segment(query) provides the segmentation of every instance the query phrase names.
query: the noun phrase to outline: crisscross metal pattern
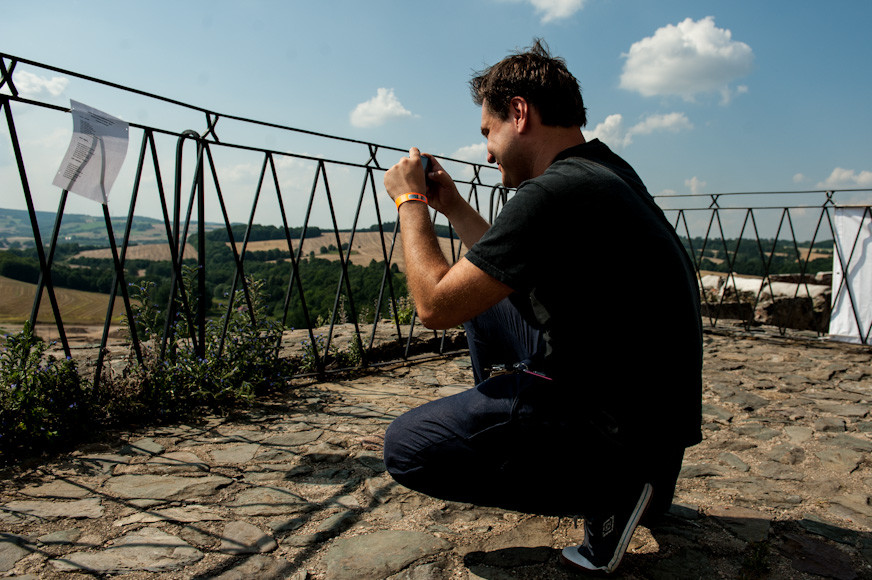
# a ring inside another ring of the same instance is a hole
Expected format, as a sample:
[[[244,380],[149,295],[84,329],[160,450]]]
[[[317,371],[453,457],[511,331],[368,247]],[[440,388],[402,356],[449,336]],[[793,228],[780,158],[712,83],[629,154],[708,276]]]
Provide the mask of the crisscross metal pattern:
[[[160,220],[171,261],[171,310],[193,311],[192,303],[207,301],[205,231],[212,226],[226,230],[234,266],[226,308],[230,314],[239,288],[253,322],[255,315],[246,274],[246,258],[252,253],[250,235],[263,211],[285,233],[281,244],[288,264],[280,321],[285,325],[292,303],[301,307],[309,339],[321,363],[331,344],[341,308],[348,308],[356,339],[364,348],[364,362],[374,345],[377,325],[390,323],[408,358],[416,323],[405,329],[394,312],[391,322],[375,320],[367,341],[358,320],[361,308],[349,275],[353,244],[368,219],[377,226],[384,268],[375,313],[386,303],[398,303],[391,273],[399,223],[382,215],[380,207],[385,197],[376,185],[376,176],[408,150],[220,113],[66,70],[0,53],[0,105],[5,123],[0,124],[0,140],[8,141],[19,179],[20,192],[6,192],[7,200],[20,194],[28,213],[40,271],[29,320],[36,322],[43,295],[47,295],[62,348],[67,356],[72,356],[52,275],[60,229],[69,198],[67,190],[35,193],[26,168],[34,156],[26,154],[15,122],[19,111],[27,124],[38,110],[55,127],[68,124],[68,107],[23,96],[14,84],[13,74],[23,66],[59,73],[118,96],[159,104],[206,121],[201,131],[130,122],[132,143],[139,145],[129,180],[116,183],[115,190],[130,196],[123,233],[116,235],[107,205],[100,206],[115,275],[108,303],[94,381],[99,379],[113,315],[119,295],[125,314],[132,316],[127,269],[134,217],[143,213],[143,205],[150,202]],[[697,270],[708,324],[717,325],[733,302],[744,309],[743,322],[749,327],[767,289],[780,280],[773,265],[787,253],[796,265],[794,298],[811,297],[815,280],[811,269],[815,247],[834,238],[832,215],[838,201],[865,195],[865,221],[870,219],[868,190],[815,191],[667,196],[655,197],[684,241]],[[307,303],[308,291],[299,272],[312,243],[307,234],[314,227],[329,231],[336,247],[339,276],[324,342],[315,341],[315,323]],[[500,184],[495,167],[440,157],[473,207],[492,221],[512,193]],[[197,296],[188,296],[181,280],[188,239],[197,240]],[[757,263],[759,286],[750,296],[740,291],[741,263],[749,245]],[[47,243],[38,225],[35,199],[58,199],[53,229]],[[866,257],[856,241],[832,249],[832,260],[846,272]],[[871,326],[862,319],[857,304],[863,297],[849,283],[843,282],[832,291],[845,294],[852,305],[864,344],[869,344]],[[204,350],[205,308],[199,308],[187,332],[201,354]],[[715,260],[722,264],[720,293],[705,292],[706,267]],[[252,189],[241,187],[227,175],[240,166],[258,168]],[[250,201],[243,238],[237,241],[233,226],[243,201]],[[460,258],[464,249],[448,225],[451,262]],[[131,346],[138,360],[142,359],[140,339],[132,327]],[[312,143],[336,154],[303,153]],[[168,314],[163,349],[173,337]],[[772,199],[789,193],[788,204],[773,204]],[[793,203],[802,196],[817,200],[804,204]],[[276,134],[282,145],[265,146]],[[299,238],[292,239],[291,228],[299,228]],[[780,328],[785,334],[792,329],[787,323]],[[349,233],[345,244],[339,232]],[[48,182],[41,173],[37,182]]]

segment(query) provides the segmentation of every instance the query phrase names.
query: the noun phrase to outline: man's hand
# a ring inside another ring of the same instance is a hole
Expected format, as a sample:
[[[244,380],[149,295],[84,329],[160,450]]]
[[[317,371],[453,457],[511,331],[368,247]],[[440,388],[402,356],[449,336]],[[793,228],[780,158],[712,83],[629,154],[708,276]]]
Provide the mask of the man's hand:
[[[387,171],[384,177],[384,185],[391,199],[395,199],[403,194],[412,192],[426,195],[427,191],[425,176],[421,162],[421,155],[418,149],[413,147],[409,153],[409,157],[405,157]]]
[[[384,179],[385,187],[392,200],[406,193],[421,193],[427,196],[429,206],[446,216],[465,246],[470,249],[490,226],[460,194],[452,178],[432,155],[426,154],[430,161],[430,172],[425,177],[421,161],[421,154],[419,149],[412,147],[408,157],[401,158],[399,162],[386,172]]]
[[[426,194],[428,198],[429,205],[442,214],[450,217],[452,210],[456,208],[458,203],[464,201],[460,195],[454,182],[450,175],[446,172],[436,158],[429,154],[423,154],[430,159],[430,170],[426,177],[428,180],[427,184],[428,188]]]

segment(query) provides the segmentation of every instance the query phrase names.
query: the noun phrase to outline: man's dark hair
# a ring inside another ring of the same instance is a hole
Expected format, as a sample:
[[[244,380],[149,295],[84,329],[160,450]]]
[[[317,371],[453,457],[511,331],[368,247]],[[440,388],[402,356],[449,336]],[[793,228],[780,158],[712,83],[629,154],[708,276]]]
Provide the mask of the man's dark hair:
[[[564,60],[550,55],[547,45],[540,39],[536,39],[532,47],[509,56],[475,75],[469,83],[474,101],[479,106],[485,105],[502,120],[507,119],[509,103],[513,97],[522,97],[539,111],[544,125],[569,127],[586,125],[586,113],[578,81],[568,70]]]

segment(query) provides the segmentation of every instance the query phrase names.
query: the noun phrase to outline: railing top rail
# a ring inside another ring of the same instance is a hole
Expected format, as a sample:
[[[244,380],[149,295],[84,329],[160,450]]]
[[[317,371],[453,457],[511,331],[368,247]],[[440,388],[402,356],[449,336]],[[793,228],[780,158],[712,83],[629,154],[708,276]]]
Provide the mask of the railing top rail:
[[[724,211],[775,210],[779,211],[809,209],[823,209],[843,207],[867,207],[872,205],[872,196],[861,195],[859,200],[856,194],[872,194],[872,188],[846,188],[813,189],[782,191],[758,191],[710,193],[666,194],[653,195],[655,201],[666,211],[685,211],[689,212],[702,211]],[[790,196],[790,203],[773,201],[776,196]]]
[[[788,195],[811,194],[823,194],[837,192],[872,192],[872,188],[831,188],[827,189],[801,190],[779,191],[762,191],[728,192],[695,193],[683,194],[662,194],[652,195],[656,199],[687,198],[706,198],[727,196],[766,195]]]
[[[220,113],[213,110],[149,92],[51,65],[5,53],[0,51],[0,62],[3,66],[0,70],[0,89],[7,85],[12,94],[7,96],[13,100],[54,109],[60,111],[69,112],[70,108],[25,98],[20,96],[11,81],[11,77],[17,64],[23,64],[66,75],[152,99],[205,114],[210,129],[204,133],[204,137],[210,133],[212,128],[219,118],[302,134],[320,138],[366,146],[372,149],[407,153],[409,149],[357,139],[339,136],[231,114]],[[440,159],[456,163],[478,167],[490,167],[482,164],[454,158],[439,156]],[[180,133],[130,123],[130,126],[142,129],[147,128],[179,137]],[[261,147],[250,147],[235,145],[242,148],[268,151]],[[11,61],[12,66],[7,69],[3,59]],[[297,157],[318,160],[322,158],[293,155]],[[287,152],[273,151],[277,154],[287,155]]]

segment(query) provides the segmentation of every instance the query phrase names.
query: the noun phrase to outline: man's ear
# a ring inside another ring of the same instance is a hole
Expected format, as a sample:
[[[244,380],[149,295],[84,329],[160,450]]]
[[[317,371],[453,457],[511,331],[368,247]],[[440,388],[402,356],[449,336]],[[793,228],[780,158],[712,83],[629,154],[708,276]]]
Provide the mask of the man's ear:
[[[510,100],[509,107],[509,115],[514,124],[516,130],[520,133],[526,132],[529,127],[531,111],[529,103],[522,97],[514,97]]]

